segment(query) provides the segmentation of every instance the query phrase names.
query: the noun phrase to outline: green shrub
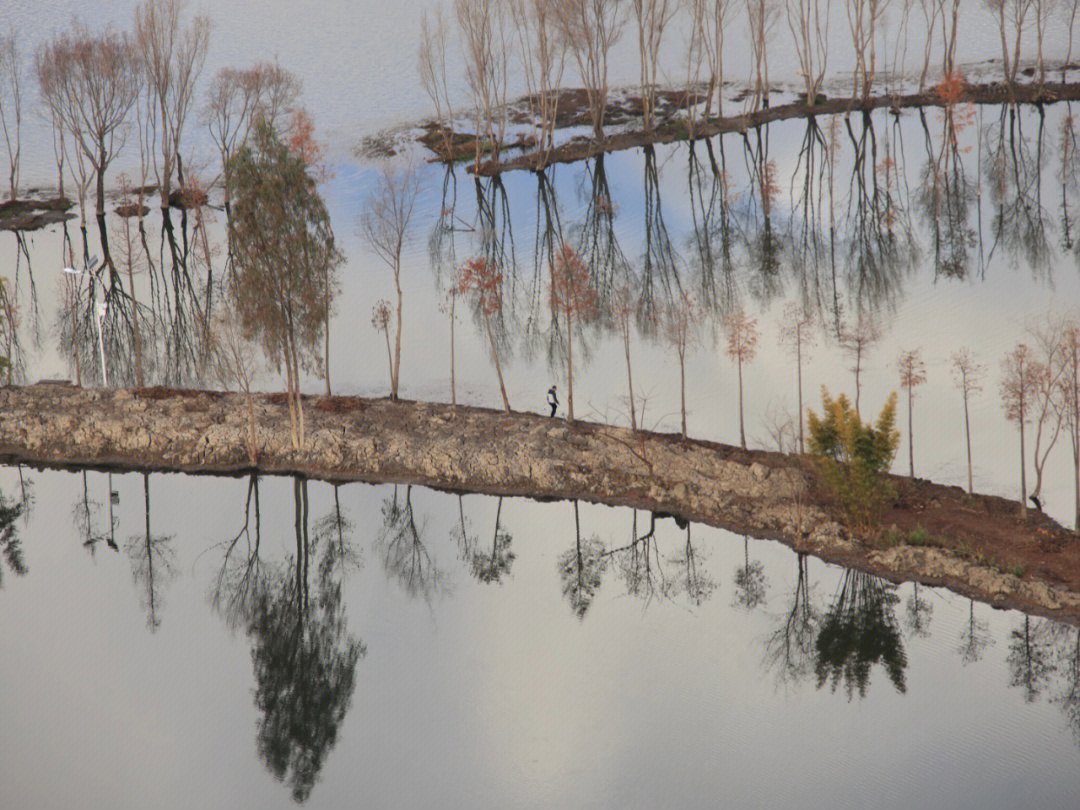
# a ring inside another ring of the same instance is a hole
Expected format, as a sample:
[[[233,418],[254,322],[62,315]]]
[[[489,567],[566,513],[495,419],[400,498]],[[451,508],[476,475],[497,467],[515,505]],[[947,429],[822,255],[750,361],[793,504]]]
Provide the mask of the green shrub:
[[[927,530],[923,526],[918,526],[908,534],[907,544],[914,546],[926,546],[931,545],[932,538]]]
[[[891,394],[875,423],[864,424],[844,394],[833,400],[823,386],[823,417],[819,418],[812,410],[808,414],[811,453],[818,457],[823,482],[844,509],[850,524],[868,526],[876,522],[885,503],[895,497],[895,490],[885,476],[899,444],[900,433],[895,429],[896,393]]]
[[[883,532],[882,539],[888,547],[894,547],[900,544],[902,537],[898,529],[894,524]]]
[[[1017,577],[1022,577],[1025,571],[1025,566],[1022,564],[1017,564],[1007,568],[1007,572]]]

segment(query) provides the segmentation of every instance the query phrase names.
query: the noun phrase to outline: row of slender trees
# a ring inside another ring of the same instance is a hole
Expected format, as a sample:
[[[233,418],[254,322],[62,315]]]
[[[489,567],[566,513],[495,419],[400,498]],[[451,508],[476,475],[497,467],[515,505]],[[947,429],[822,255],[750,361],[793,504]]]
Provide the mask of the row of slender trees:
[[[511,75],[521,75],[537,147],[542,151],[551,149],[568,69],[575,71],[584,88],[590,122],[596,139],[602,142],[609,96],[612,50],[624,35],[634,40],[638,57],[642,128],[650,132],[657,124],[658,94],[664,85],[682,86],[688,124],[692,130],[699,118],[723,114],[724,43],[738,17],[750,51],[748,83],[752,107],[768,106],[770,54],[781,48],[794,51],[806,103],[813,104],[818,98],[827,74],[831,26],[846,26],[854,62],[852,97],[868,101],[883,76],[888,90],[893,90],[907,59],[910,21],[920,19],[926,39],[914,46],[919,53],[919,90],[925,89],[935,51],[940,53],[941,76],[956,76],[959,27],[979,14],[991,16],[1000,35],[1002,79],[1011,85],[1016,83],[1025,40],[1035,33],[1037,82],[1043,83],[1048,75],[1043,45],[1049,28],[1067,27],[1069,61],[1079,2],[1070,0],[844,0],[839,4],[821,0],[455,0],[453,14],[459,36],[459,51],[451,50],[450,26],[441,11],[422,17],[418,67],[420,78],[441,124],[450,125],[456,117],[449,65],[462,64],[477,138],[476,161],[489,149],[496,162],[504,145],[509,119]],[[681,54],[680,64],[660,64],[664,49]],[[890,37],[886,26],[886,15],[901,19]]]

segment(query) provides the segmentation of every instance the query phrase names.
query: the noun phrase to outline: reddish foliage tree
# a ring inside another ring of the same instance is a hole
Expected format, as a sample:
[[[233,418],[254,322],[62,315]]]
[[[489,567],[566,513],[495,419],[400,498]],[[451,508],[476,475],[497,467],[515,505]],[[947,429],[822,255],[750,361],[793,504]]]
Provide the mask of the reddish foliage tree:
[[[750,363],[756,355],[756,347],[759,337],[757,326],[757,319],[749,318],[744,311],[740,310],[724,319],[727,332],[727,340],[725,352],[732,360],[736,361],[738,369],[738,415],[741,448],[746,448],[744,421],[742,368],[744,363]]]
[[[595,289],[591,286],[588,268],[573,248],[564,244],[557,253],[551,274],[550,291],[550,305],[554,313],[564,318],[566,333],[568,384],[568,421],[574,422],[573,397],[573,344],[575,325],[579,330],[582,324],[595,318],[597,295]]]
[[[913,455],[912,408],[915,388],[926,381],[926,366],[921,357],[920,349],[910,351],[902,351],[898,360],[897,365],[901,386],[907,390],[908,409],[909,457],[909,477],[914,477],[913,466]]]
[[[499,315],[502,310],[501,284],[502,276],[494,262],[478,257],[467,260],[461,268],[458,288],[464,293],[470,293],[483,319],[495,366],[504,407],[507,414],[511,411],[506,392],[492,321],[493,316]]]

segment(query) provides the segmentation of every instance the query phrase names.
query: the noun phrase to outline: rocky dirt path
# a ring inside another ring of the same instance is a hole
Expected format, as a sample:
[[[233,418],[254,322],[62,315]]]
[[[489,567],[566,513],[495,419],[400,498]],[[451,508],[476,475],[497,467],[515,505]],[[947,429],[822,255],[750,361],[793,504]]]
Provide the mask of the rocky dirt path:
[[[1040,514],[1020,522],[1015,504],[996,497],[970,497],[957,488],[897,478],[898,499],[884,517],[891,539],[853,537],[838,519],[835,507],[820,489],[810,460],[604,425],[442,404],[335,397],[306,398],[307,446],[300,452],[290,446],[287,409],[282,395],[255,396],[260,454],[257,465],[250,463],[244,441],[247,416],[244,398],[238,394],[161,389],[107,390],[44,384],[0,389],[0,461],[45,466],[177,471],[210,474],[237,474],[256,469],[269,474],[298,474],[325,480],[412,483],[443,489],[544,498],[576,499],[662,512],[747,535],[781,540],[798,551],[898,579],[944,586],[995,604],[1080,622],[1080,541]],[[896,541],[917,527],[931,530],[918,546]]]

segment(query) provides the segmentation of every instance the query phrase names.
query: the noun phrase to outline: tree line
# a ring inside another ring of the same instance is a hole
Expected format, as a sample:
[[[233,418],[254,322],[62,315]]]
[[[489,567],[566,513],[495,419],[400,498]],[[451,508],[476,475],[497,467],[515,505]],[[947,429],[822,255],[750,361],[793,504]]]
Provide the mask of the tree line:
[[[1034,76],[1041,87],[1049,73],[1043,47],[1048,28],[1066,28],[1069,46],[1063,64],[1070,61],[1078,0],[844,0],[840,4],[822,0],[455,0],[449,21],[441,9],[422,16],[418,64],[419,78],[433,105],[446,147],[450,146],[451,126],[456,117],[450,67],[459,64],[469,93],[470,114],[476,136],[475,161],[487,153],[497,162],[504,147],[511,113],[511,76],[520,76],[526,91],[524,102],[533,125],[532,143],[543,153],[552,148],[568,74],[573,71],[583,86],[588,117],[596,141],[604,142],[613,48],[625,37],[633,40],[639,71],[638,106],[644,131],[653,131],[658,119],[658,94],[665,85],[679,86],[691,138],[700,119],[723,115],[725,42],[734,29],[749,47],[747,85],[751,110],[769,106],[769,56],[780,50],[795,54],[804,103],[812,105],[820,99],[836,28],[845,29],[854,59],[852,101],[867,101],[878,87],[893,93],[900,78],[895,65],[905,65],[910,47],[917,53],[920,92],[925,91],[935,55],[941,60],[934,66],[945,80],[960,76],[957,60],[960,26],[990,17],[1000,37],[1002,82],[1015,87],[1021,62],[1032,57],[1022,50],[1026,38],[1035,35]],[[924,41],[909,42],[908,27],[916,20],[922,23]],[[678,62],[660,63],[664,49],[680,55]],[[899,16],[900,23],[890,35],[885,15]],[[458,36],[456,52],[450,35],[455,23]]]

